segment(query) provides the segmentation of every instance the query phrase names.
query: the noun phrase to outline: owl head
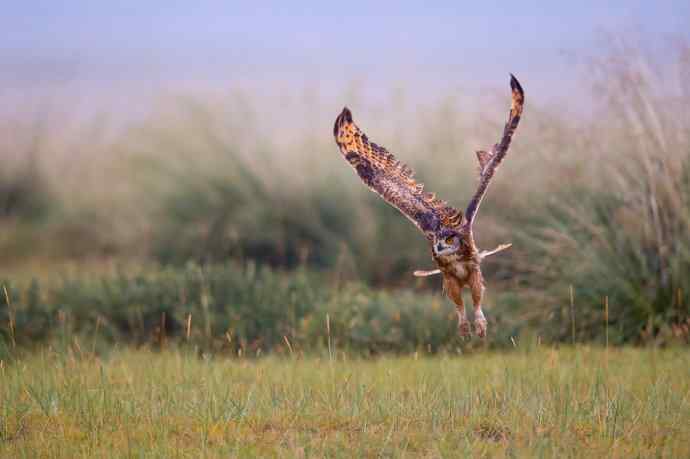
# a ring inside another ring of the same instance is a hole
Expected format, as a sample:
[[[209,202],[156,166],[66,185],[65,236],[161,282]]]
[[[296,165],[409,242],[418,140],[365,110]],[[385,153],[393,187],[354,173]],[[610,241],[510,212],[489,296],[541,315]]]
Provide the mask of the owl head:
[[[461,234],[457,231],[450,229],[446,229],[444,228],[434,234],[432,249],[435,255],[440,256],[449,255],[458,252],[464,242]]]

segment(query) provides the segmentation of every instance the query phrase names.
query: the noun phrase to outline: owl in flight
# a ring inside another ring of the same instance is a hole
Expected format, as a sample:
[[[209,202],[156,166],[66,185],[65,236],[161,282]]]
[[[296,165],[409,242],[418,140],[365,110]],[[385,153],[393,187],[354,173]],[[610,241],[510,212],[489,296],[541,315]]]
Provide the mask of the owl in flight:
[[[485,289],[480,266],[484,258],[510,247],[510,244],[503,244],[490,251],[479,251],[473,239],[473,223],[478,209],[496,170],[506,155],[513,135],[518,125],[524,105],[524,92],[516,78],[511,74],[512,104],[500,141],[489,150],[476,152],[479,165],[479,184],[464,213],[424,190],[424,185],[415,181],[413,171],[385,149],[371,141],[354,123],[350,110],[346,107],[336,119],[334,129],[335,140],[344,158],[354,169],[367,186],[414,223],[425,236],[431,245],[432,258],[439,268],[431,271],[415,271],[414,275],[420,277],[442,274],[444,290],[456,305],[460,335],[466,337],[470,335],[470,325],[466,317],[462,294],[462,289],[467,286],[470,290],[474,306],[474,325],[476,334],[480,337],[486,337],[487,322],[482,310],[482,298]]]

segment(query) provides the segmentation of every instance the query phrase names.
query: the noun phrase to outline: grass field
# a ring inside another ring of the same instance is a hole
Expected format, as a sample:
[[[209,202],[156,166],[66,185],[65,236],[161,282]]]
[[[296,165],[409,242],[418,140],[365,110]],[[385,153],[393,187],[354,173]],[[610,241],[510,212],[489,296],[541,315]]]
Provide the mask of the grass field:
[[[690,457],[690,353],[687,348],[659,349],[548,348],[534,345],[528,350],[498,353],[471,350],[463,355],[415,355],[364,360],[349,358],[336,349],[320,357],[297,358],[223,359],[194,354],[182,348],[157,352],[145,349],[113,350],[108,356],[96,357],[90,353],[43,351],[2,365],[0,372],[0,457],[486,457]]]
[[[425,239],[391,207],[365,188],[340,156],[331,136],[333,119],[340,108],[312,98],[261,105],[254,94],[165,96],[162,105],[140,120],[112,129],[98,117],[68,129],[65,116],[11,117],[0,123],[0,458],[13,457],[690,457],[690,77],[690,44],[682,43],[661,59],[624,47],[593,61],[585,78],[598,102],[584,118],[565,106],[539,103],[539,82],[523,80],[528,103],[509,156],[492,185],[475,231],[481,249],[511,241],[512,249],[484,264],[489,337],[464,343],[458,336],[455,308],[442,294],[441,278],[415,279],[411,272],[432,267]],[[350,94],[343,96],[369,134],[416,170],[419,180],[461,209],[477,187],[475,150],[493,145],[503,125],[509,99],[507,78],[495,82],[497,99],[484,93],[480,110],[468,111],[462,92],[449,92],[442,103],[426,106],[401,94],[380,105]]]

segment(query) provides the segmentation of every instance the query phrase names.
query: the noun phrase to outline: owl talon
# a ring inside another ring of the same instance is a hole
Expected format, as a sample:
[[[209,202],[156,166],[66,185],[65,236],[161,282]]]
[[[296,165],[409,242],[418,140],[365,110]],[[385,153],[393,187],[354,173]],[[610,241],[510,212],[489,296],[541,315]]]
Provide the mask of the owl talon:
[[[487,333],[488,323],[481,311],[475,314],[474,326],[476,335],[481,338],[485,338]]]
[[[459,322],[458,329],[459,336],[462,338],[467,338],[471,337],[471,330],[470,323],[469,321],[465,319],[464,321]]]

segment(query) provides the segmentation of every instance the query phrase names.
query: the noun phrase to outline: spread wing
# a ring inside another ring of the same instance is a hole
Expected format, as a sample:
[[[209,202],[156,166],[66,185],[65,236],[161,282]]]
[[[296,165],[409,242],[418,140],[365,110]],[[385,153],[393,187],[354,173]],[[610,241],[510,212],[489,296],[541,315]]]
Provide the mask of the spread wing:
[[[441,225],[452,228],[461,225],[462,213],[434,195],[423,191],[424,185],[415,181],[413,171],[406,165],[400,162],[384,148],[368,140],[367,136],[354,124],[350,110],[346,107],[336,119],[334,129],[334,135],[341,152],[367,186],[400,211],[409,219],[429,238]]]
[[[523,110],[525,98],[523,88],[512,73],[510,82],[512,94],[512,101],[508,119],[504,127],[502,137],[499,143],[495,144],[489,152],[481,151],[476,152],[478,160],[480,164],[480,183],[465,212],[465,226],[471,228],[478,209],[496,170],[506,155],[513,135],[518,126]]]

